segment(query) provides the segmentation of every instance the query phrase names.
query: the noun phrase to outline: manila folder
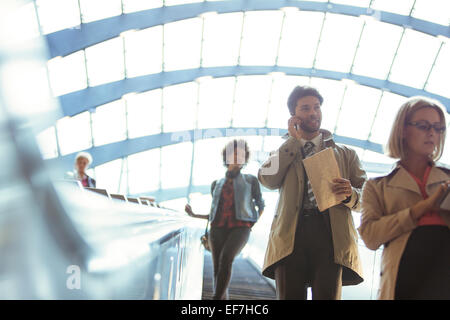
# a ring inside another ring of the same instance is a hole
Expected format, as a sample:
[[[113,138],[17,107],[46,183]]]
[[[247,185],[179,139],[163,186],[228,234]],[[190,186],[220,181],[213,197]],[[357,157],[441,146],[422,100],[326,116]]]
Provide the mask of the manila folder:
[[[333,193],[331,187],[335,178],[341,178],[339,168],[332,148],[327,148],[303,160],[303,163],[315,197],[318,207],[321,212],[337,204],[341,203],[341,201],[346,199],[346,195],[337,195]]]

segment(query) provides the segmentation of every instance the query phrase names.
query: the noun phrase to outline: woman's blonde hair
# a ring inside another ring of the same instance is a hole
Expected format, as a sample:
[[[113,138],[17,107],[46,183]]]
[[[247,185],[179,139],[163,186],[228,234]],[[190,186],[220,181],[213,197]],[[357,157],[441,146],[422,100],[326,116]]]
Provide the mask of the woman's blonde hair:
[[[420,109],[427,108],[432,108],[436,110],[440,117],[442,125],[446,128],[447,126],[444,106],[436,100],[420,96],[416,96],[408,99],[400,108],[394,121],[386,148],[386,153],[389,157],[399,159],[405,159],[406,155],[405,151],[404,139],[403,139],[405,127],[412,117],[414,113]],[[446,132],[440,134],[439,143],[431,158],[434,161],[439,160],[442,155],[445,143]]]

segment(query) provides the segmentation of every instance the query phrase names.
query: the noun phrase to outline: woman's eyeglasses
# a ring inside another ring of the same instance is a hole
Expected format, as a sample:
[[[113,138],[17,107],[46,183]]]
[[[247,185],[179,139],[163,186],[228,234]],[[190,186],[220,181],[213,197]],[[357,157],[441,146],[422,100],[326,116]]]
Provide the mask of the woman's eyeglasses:
[[[446,130],[445,126],[441,126],[441,125],[436,123],[432,125],[427,121],[419,121],[415,122],[409,122],[406,124],[414,126],[419,129],[419,130],[428,132],[433,128],[435,132],[440,134],[445,132]]]

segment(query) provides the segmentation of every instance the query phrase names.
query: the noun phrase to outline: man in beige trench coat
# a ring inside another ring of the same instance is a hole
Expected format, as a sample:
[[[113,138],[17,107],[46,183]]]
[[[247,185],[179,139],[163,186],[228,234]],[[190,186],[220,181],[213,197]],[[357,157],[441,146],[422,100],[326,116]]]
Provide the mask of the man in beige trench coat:
[[[366,175],[354,150],[335,144],[329,131],[320,129],[322,115],[321,110],[323,98],[315,88],[304,86],[297,86],[289,96],[288,107],[292,117],[288,120],[288,139],[263,164],[259,170],[258,177],[262,185],[270,189],[279,189],[279,198],[271,228],[262,274],[276,280],[277,299],[307,299],[307,287],[312,287],[312,299],[340,299],[342,285],[355,285],[363,281],[361,264],[357,244],[358,236],[354,226],[351,210],[359,210],[361,189],[366,179]],[[343,194],[347,197],[343,202],[328,209],[323,212],[319,211],[302,162],[304,158],[328,147],[333,149],[342,178],[334,180],[332,191],[336,194]]]

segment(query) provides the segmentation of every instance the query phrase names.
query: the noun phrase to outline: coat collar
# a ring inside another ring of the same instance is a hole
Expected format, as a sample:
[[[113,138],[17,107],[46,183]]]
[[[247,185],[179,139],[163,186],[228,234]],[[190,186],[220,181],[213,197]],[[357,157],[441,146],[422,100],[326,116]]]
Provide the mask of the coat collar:
[[[438,164],[433,164],[433,165],[432,169],[428,178],[427,185],[438,183],[440,183],[449,179],[450,169],[445,166]]]
[[[392,176],[392,178],[388,181],[387,185],[394,187],[397,187],[409,190],[419,194],[421,194],[419,187],[415,181],[406,169],[398,161],[395,166],[391,172],[386,176]],[[427,187],[433,184],[442,182],[448,180],[448,173],[445,172],[450,170],[442,166],[438,165],[437,166],[434,162],[430,161],[432,167],[427,181],[426,187]]]
[[[335,147],[335,143],[333,139],[333,136],[331,132],[325,129],[319,129],[319,132],[322,133],[322,136],[324,147]],[[282,136],[283,139],[287,139],[290,137],[288,132],[284,136]]]

